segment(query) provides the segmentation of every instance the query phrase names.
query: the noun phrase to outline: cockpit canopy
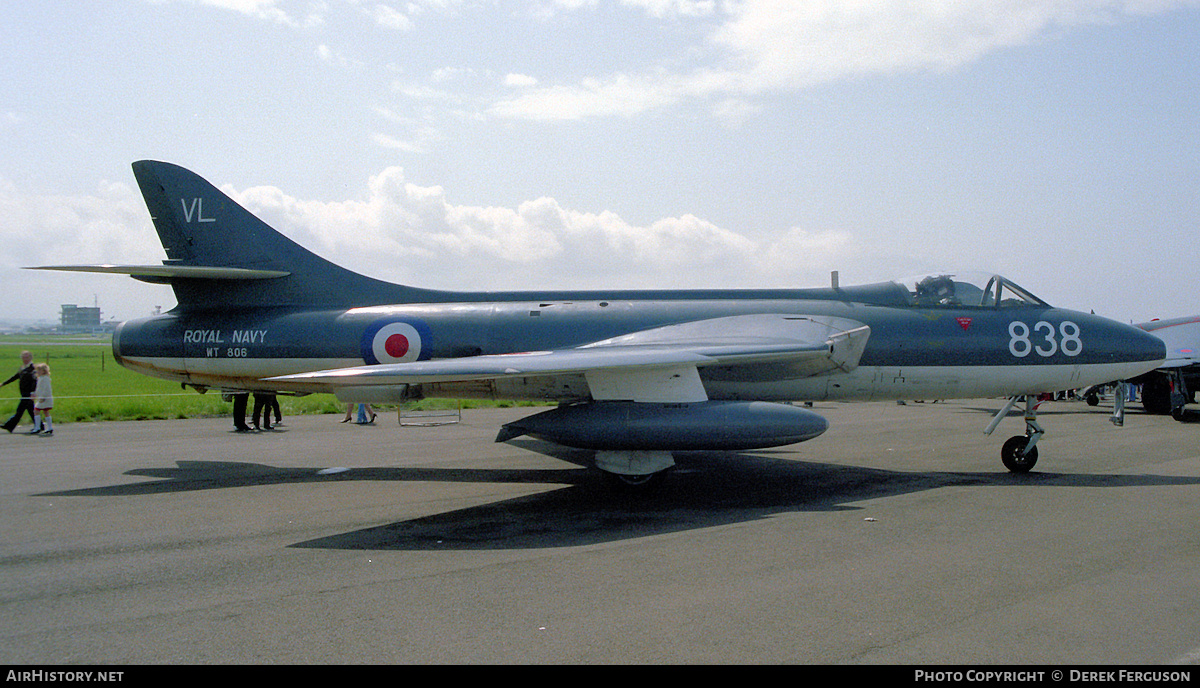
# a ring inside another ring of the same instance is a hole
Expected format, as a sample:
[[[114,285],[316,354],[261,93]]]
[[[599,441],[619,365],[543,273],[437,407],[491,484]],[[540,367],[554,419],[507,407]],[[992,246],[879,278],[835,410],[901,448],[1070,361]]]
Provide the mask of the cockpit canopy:
[[[1005,308],[1023,306],[1049,306],[1045,302],[1013,282],[999,275],[990,275],[986,273],[931,273],[924,275],[897,280],[893,282],[904,290],[911,305],[922,307],[992,307]]]

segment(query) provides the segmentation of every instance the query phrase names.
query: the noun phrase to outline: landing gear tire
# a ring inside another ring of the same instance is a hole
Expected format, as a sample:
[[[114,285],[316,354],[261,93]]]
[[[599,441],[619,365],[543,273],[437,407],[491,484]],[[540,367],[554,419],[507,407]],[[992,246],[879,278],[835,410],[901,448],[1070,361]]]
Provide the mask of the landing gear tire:
[[[1019,435],[1012,437],[1004,443],[1002,450],[1002,462],[1009,471],[1015,473],[1027,473],[1033,468],[1037,461],[1038,451],[1036,446],[1030,449],[1027,455],[1021,456],[1029,441],[1029,437]]]
[[[1145,380],[1142,386],[1142,401],[1144,410],[1149,414],[1164,415],[1172,412],[1171,386],[1170,381],[1165,375],[1155,373]]]
[[[635,475],[611,473],[606,473],[612,485],[622,490],[641,492],[654,489],[662,483],[665,475],[669,471],[661,471],[655,473]]]

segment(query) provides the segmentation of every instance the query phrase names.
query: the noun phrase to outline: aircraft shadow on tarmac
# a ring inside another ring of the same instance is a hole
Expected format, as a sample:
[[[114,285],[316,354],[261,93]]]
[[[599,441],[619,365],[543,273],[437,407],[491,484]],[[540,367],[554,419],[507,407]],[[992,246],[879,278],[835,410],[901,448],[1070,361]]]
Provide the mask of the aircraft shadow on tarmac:
[[[282,468],[250,463],[209,461],[180,461],[177,468],[140,469],[126,474],[160,478],[156,481],[48,493],[44,496],[131,496],[250,486],[340,481],[384,481],[481,482],[517,484],[562,484],[563,488],[297,543],[292,547],[361,550],[472,550],[565,547],[600,543],[763,519],[783,512],[856,510],[855,502],[950,486],[1138,487],[1143,486],[1200,485],[1200,477],[1136,475],[974,472],[905,472],[777,458],[769,452],[708,452],[679,454],[677,467],[657,486],[635,491],[618,488],[595,470],[582,467],[555,470],[393,467],[389,468],[351,468],[324,474],[312,468]],[[530,440],[521,446],[581,465],[588,454]]]

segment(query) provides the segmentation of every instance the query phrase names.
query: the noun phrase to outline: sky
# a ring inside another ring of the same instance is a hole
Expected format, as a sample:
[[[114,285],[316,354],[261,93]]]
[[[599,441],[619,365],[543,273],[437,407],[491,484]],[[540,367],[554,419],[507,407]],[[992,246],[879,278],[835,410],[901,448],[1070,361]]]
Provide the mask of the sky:
[[[104,319],[126,320],[176,305],[170,289],[117,276],[28,271],[27,266],[90,263],[155,264],[165,258],[129,167],[137,159],[158,159],[190,168],[300,244],[354,271],[413,286],[465,290],[827,286],[834,270],[844,286],[933,271],[990,271],[1005,275],[1052,304],[1136,322],[1200,313],[1196,230],[1200,201],[1200,0],[394,0],[97,0],[85,3],[11,3],[0,28],[0,322],[56,321],[61,304],[100,305]]]

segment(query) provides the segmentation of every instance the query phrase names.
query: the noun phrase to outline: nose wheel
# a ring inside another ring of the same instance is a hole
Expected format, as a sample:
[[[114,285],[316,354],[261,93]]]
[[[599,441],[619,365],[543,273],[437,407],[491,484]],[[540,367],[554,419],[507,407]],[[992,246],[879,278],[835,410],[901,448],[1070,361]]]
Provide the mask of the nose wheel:
[[[1010,438],[1003,445],[1001,455],[1002,462],[1009,471],[1015,473],[1028,473],[1037,462],[1038,451],[1036,446],[1029,446],[1031,437],[1018,435]]]
[[[1024,399],[1025,403],[1024,419],[1026,427],[1026,434],[1013,436],[1004,443],[1001,453],[1002,464],[1012,473],[1027,473],[1034,467],[1038,458],[1037,441],[1045,432],[1037,421],[1037,407],[1039,403],[1036,396],[1011,397],[997,414],[984,432],[990,435],[1019,399]]]

